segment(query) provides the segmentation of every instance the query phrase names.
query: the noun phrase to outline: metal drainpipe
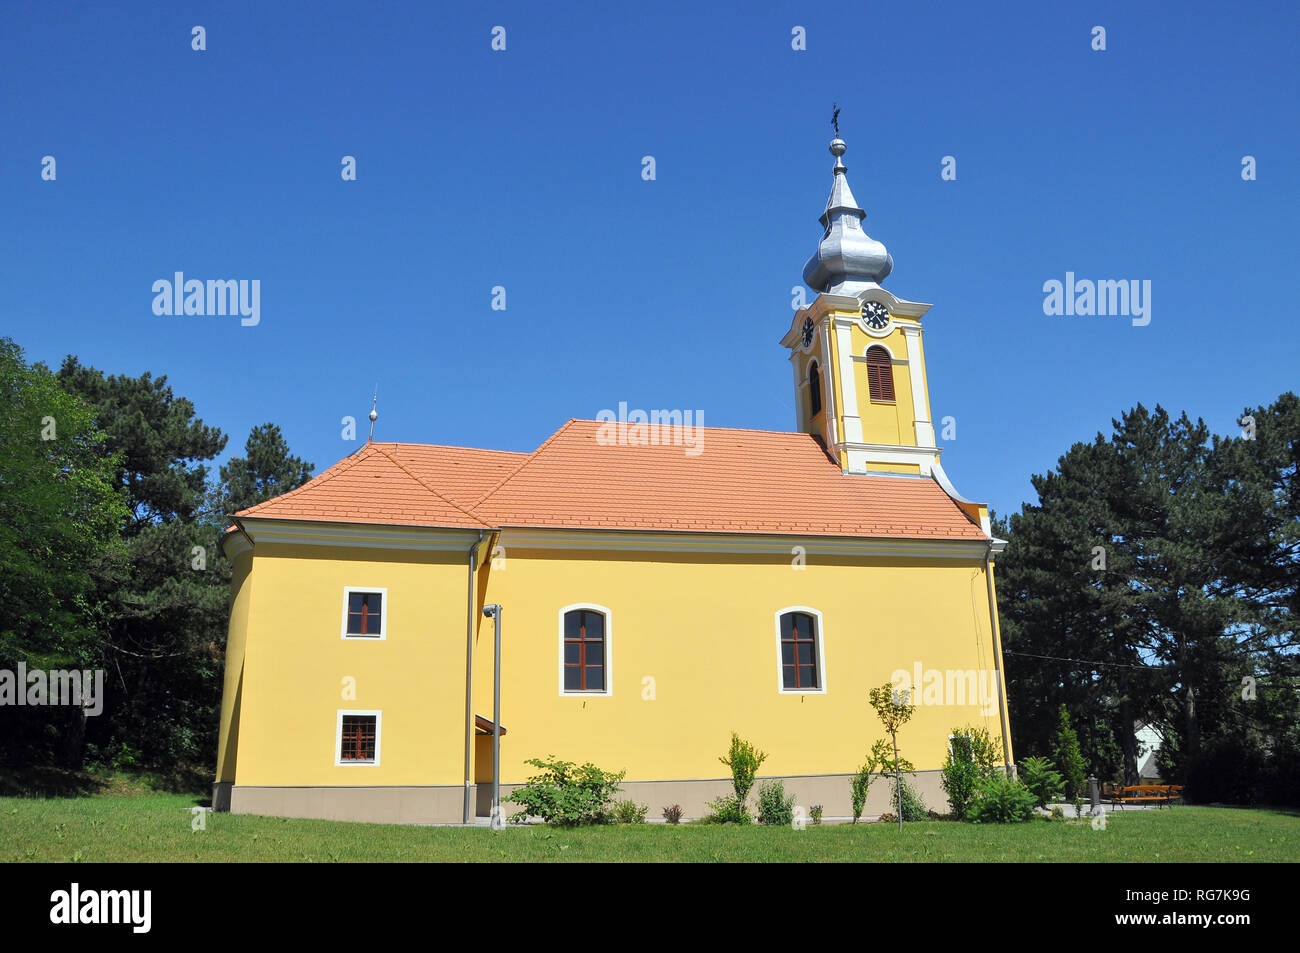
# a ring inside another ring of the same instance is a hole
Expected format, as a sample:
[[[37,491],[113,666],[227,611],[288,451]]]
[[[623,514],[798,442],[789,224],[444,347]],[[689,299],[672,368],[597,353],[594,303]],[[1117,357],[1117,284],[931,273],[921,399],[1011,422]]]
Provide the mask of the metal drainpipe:
[[[491,824],[492,829],[500,829],[504,827],[500,809],[500,749],[501,715],[500,711],[501,693],[501,622],[502,608],[498,603],[483,607],[483,614],[493,618],[495,627],[494,676],[493,759],[493,778]]]
[[[465,721],[466,725],[464,771],[464,796],[463,823],[469,824],[471,820],[471,763],[475,724],[472,707],[472,670],[475,614],[474,610],[477,555],[485,534],[480,530],[478,539],[468,550],[467,623],[466,697]]]
[[[995,668],[999,691],[1000,721],[1002,728],[1002,734],[1004,754],[1004,770],[1010,776],[1011,770],[1009,751],[1009,725],[1003,676],[1001,668],[1001,655],[1000,636],[995,598],[991,572],[993,549],[993,544],[991,540],[986,551],[984,564],[988,596]]]

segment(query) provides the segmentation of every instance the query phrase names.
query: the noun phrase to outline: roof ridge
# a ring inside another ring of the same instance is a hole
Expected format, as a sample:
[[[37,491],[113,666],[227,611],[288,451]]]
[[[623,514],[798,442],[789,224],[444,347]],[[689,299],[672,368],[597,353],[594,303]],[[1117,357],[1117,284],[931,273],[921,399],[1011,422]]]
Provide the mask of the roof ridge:
[[[403,472],[440,501],[466,515],[485,528],[492,528],[473,512],[462,507],[444,496],[407,468],[393,455],[382,449],[377,451],[388,459]]]
[[[381,444],[374,444],[378,449],[386,446],[401,447],[411,447],[425,449],[465,450],[484,453],[507,454],[514,456],[527,456],[532,451],[522,451],[502,450],[491,448],[450,445],[404,441],[386,441]]]
[[[272,503],[276,503],[287,499],[306,490],[314,485],[320,485],[336,478],[349,470],[358,463],[366,456],[365,451],[373,446],[368,443],[353,453],[337,462],[299,486],[285,493],[269,498],[237,512],[234,516],[250,513],[254,510]]]
[[[804,432],[796,431],[774,430],[755,428],[715,426],[710,426],[699,424],[691,424],[692,429],[712,430],[719,431],[723,430],[744,433],[757,433],[783,437],[812,437],[812,435]],[[599,420],[584,418],[571,418],[569,422],[592,423],[599,425],[620,422],[616,420]],[[687,427],[685,423],[680,424],[660,424],[660,426],[668,426]],[[645,425],[649,426],[649,420]]]
[[[507,474],[501,480],[473,502],[471,506],[475,508],[481,505],[535,459],[554,441],[575,422],[576,418],[571,418],[558,429],[524,460]]]

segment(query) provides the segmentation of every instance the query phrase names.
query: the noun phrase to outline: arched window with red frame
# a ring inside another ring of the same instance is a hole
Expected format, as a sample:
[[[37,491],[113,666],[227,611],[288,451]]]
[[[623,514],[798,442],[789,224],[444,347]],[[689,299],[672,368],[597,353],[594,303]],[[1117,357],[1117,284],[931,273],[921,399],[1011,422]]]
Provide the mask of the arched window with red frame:
[[[781,614],[779,624],[782,679],[782,686],[784,691],[819,691],[822,687],[819,669],[818,620],[813,614],[800,611],[789,611]]]

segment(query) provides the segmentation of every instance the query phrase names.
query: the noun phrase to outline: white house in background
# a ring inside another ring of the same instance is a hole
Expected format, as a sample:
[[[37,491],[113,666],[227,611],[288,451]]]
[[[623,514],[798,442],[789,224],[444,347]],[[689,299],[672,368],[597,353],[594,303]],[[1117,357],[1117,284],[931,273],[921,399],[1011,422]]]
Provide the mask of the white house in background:
[[[1154,784],[1163,783],[1156,759],[1164,738],[1157,728],[1138,720],[1135,724],[1135,733],[1138,744],[1138,768],[1139,784]]]

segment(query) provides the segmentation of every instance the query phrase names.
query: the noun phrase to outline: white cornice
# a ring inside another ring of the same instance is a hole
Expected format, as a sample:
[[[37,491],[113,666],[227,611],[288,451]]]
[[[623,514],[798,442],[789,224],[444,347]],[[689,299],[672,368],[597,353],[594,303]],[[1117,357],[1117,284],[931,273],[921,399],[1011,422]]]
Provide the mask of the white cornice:
[[[804,319],[811,317],[816,325],[829,313],[839,312],[843,315],[838,320],[851,321],[866,329],[860,313],[863,304],[869,301],[877,301],[885,305],[893,316],[919,320],[933,305],[926,303],[914,302],[899,298],[883,288],[876,286],[854,295],[821,294],[808,305],[795,312],[789,329],[780,341],[781,345],[792,349],[801,343],[801,330]]]
[[[429,551],[465,551],[480,538],[480,531],[466,528],[419,527],[392,525],[344,523],[339,522],[278,520],[244,517],[241,522],[254,543],[289,544]],[[251,547],[239,533],[226,537],[225,545],[230,558]],[[232,538],[238,538],[239,544],[231,543]]]
[[[849,442],[844,442],[837,445],[838,449],[861,451],[874,456],[878,455],[884,458],[897,457],[913,457],[917,455],[922,455],[928,457],[936,456],[942,453],[942,448],[933,447]]]
[[[796,545],[810,554],[914,558],[982,558],[987,550],[987,540],[908,539],[898,538],[688,533],[667,531],[657,532],[526,527],[509,527],[502,530],[501,545],[508,549],[673,552],[687,552],[768,555],[779,554],[789,556]]]
[[[723,534],[532,527],[511,527],[503,529],[498,541],[504,548],[595,551],[712,553],[790,556],[795,545],[807,552],[828,555],[915,558],[982,558],[988,546],[985,540],[966,540],[752,534]],[[450,529],[260,520],[256,526],[244,521],[256,544],[286,544],[409,550],[464,552],[479,539],[477,531]],[[237,532],[225,538],[229,559],[253,548]]]

